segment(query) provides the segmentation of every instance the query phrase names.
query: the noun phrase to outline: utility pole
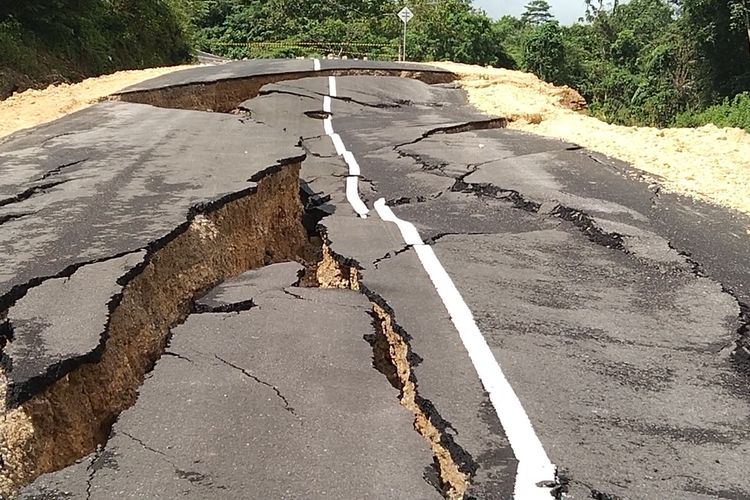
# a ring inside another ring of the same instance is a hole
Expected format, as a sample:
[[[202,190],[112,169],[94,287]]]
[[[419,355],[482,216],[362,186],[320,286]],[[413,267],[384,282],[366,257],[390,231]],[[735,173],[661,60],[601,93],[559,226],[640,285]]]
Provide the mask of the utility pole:
[[[401,61],[406,61],[407,54],[406,47],[407,24],[414,16],[413,12],[409,8],[405,6],[397,15],[403,22],[403,41],[401,53]]]

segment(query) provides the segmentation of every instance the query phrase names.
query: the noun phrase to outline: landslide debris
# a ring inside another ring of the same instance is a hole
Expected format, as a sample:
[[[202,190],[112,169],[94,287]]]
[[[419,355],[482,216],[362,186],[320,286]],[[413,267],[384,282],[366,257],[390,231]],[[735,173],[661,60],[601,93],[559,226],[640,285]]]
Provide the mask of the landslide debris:
[[[591,150],[628,162],[652,177],[653,181],[670,191],[687,195],[750,214],[750,198],[746,194],[750,183],[750,134],[741,129],[729,128],[720,129],[713,125],[693,129],[685,128],[660,129],[649,127],[630,127],[608,124],[584,113],[585,101],[573,90],[567,87],[557,87],[541,80],[529,73],[445,62],[434,64],[459,75],[461,86],[467,91],[470,102],[484,112],[510,118],[509,127],[578,144]]]

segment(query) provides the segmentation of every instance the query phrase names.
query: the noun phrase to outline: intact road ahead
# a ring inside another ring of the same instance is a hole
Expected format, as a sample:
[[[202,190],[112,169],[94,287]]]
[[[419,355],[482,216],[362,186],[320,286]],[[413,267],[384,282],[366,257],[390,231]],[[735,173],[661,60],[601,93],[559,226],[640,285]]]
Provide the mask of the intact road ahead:
[[[750,498],[750,375],[748,371],[750,282],[748,217],[659,190],[626,165],[570,144],[507,130],[505,118],[485,116],[473,109],[450,73],[424,65],[343,61],[239,61],[178,72],[136,86],[88,109],[0,141],[0,309],[4,406],[0,429],[0,493],[21,498],[298,498],[657,499]]]

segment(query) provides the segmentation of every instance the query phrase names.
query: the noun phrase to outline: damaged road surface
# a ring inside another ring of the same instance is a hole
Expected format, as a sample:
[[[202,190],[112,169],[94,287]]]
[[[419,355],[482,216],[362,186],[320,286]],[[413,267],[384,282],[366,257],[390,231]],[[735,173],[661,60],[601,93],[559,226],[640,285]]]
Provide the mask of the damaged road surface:
[[[750,498],[746,461],[750,448],[750,268],[747,264],[749,218],[661,191],[623,164],[568,144],[507,130],[504,117],[487,117],[470,107],[452,74],[423,65],[342,61],[241,61],[174,73],[140,85],[56,122],[12,135],[0,142],[0,323],[4,396],[0,424],[0,496],[11,498],[420,498],[533,499]]]

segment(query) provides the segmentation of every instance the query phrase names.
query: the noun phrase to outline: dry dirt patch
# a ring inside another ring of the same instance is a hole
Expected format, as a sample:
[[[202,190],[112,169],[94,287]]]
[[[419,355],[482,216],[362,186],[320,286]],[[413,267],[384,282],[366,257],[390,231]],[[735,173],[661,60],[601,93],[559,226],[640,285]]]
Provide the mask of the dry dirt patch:
[[[558,87],[542,81],[532,74],[509,70],[450,63],[434,63],[460,75],[463,88],[468,92],[470,102],[484,112],[507,117],[513,121],[508,127],[576,143],[587,148],[630,163],[656,180],[667,190],[684,194],[750,214],[750,135],[741,129],[727,128],[720,129],[712,125],[694,129],[660,129],[648,127],[628,127],[607,124],[580,111],[582,100],[576,92],[568,87]]]
[[[77,84],[56,84],[40,90],[28,90],[14,95],[0,102],[0,138],[19,130],[35,126],[52,121],[65,115],[84,108],[96,102],[100,99],[124,88],[161,75],[190,67],[190,65],[154,68],[140,70],[122,71],[107,75],[87,79]]]

